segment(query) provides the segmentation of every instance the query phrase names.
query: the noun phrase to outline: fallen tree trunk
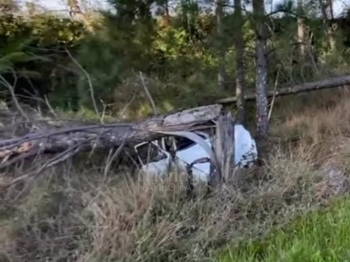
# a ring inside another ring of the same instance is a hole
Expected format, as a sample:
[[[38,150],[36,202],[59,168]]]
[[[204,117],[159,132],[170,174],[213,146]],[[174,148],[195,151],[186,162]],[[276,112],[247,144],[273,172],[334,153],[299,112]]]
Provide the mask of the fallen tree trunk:
[[[303,84],[291,87],[282,88],[278,90],[274,91],[268,91],[267,96],[270,97],[277,96],[275,97],[289,95],[319,90],[337,87],[348,85],[350,85],[350,75],[345,76],[335,77],[324,80],[313,82]],[[221,99],[216,103],[222,104],[226,104],[238,102],[236,97],[229,97],[227,98]],[[256,94],[249,94],[244,96],[245,101],[251,101],[256,99]]]
[[[8,139],[0,140],[0,160],[1,158],[0,168],[6,167],[12,164],[27,158],[42,154],[53,153],[60,153],[50,160],[46,167],[54,165],[67,159],[77,153],[81,151],[96,149],[112,149],[126,144],[130,145],[153,140],[163,136],[167,132],[196,130],[207,127],[210,121],[217,120],[222,111],[222,106],[218,104],[214,104],[181,111],[160,116],[156,116],[136,123],[124,123],[108,124],[84,125],[47,130],[42,130],[19,137]]]

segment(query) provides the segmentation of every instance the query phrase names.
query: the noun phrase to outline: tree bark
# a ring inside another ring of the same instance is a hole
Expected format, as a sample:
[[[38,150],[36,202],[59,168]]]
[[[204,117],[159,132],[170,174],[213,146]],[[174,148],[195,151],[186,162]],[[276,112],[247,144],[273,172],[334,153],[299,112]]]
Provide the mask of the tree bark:
[[[256,30],[256,64],[257,68],[256,73],[256,94],[257,98],[256,100],[257,114],[256,118],[257,134],[259,137],[263,137],[267,135],[269,126],[268,117],[268,110],[267,87],[267,67],[266,48],[267,32],[265,22],[265,15],[264,0],[253,0],[253,11],[255,16]]]
[[[235,8],[234,13],[235,20],[234,31],[234,43],[236,51],[236,86],[237,108],[237,121],[243,125],[245,125],[245,102],[244,98],[245,90],[245,83],[244,60],[244,50],[243,25],[243,20],[242,13],[241,0],[234,0],[234,4]]]
[[[347,76],[342,76],[330,78],[325,80],[317,81],[303,84],[291,87],[282,88],[278,90],[274,91],[267,91],[267,97],[292,95],[295,94],[313,91],[321,90],[325,89],[338,87],[343,86],[350,85],[350,75],[345,75]],[[228,104],[237,102],[237,97],[229,97],[222,99],[218,100],[217,103],[222,104]],[[257,96],[256,94],[249,94],[244,96],[245,101],[255,101]]]

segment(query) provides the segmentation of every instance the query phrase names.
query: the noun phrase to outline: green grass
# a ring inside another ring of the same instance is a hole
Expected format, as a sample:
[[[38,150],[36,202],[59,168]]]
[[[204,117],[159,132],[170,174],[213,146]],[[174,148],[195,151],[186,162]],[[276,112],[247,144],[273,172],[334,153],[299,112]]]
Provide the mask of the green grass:
[[[310,215],[300,218],[285,228],[271,232],[265,239],[253,241],[243,243],[227,250],[221,258],[220,262],[234,262],[256,261],[275,262],[279,261],[294,262],[322,262],[343,262],[350,261],[350,198],[340,200],[330,208],[312,213]]]

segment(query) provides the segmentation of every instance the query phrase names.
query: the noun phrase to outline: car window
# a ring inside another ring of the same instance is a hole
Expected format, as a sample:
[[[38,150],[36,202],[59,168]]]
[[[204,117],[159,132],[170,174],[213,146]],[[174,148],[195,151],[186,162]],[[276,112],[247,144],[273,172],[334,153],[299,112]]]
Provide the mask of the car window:
[[[195,145],[196,143],[193,141],[187,138],[182,137],[178,137],[176,138],[177,148],[179,150],[184,150],[189,148]],[[202,133],[195,133],[198,135],[202,138],[205,139],[209,138],[208,137],[206,134]]]

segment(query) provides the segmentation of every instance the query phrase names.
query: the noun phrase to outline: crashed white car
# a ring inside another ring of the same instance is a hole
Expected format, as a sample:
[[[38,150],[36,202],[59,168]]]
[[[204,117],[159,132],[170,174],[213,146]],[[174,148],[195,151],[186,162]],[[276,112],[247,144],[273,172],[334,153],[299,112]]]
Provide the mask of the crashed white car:
[[[185,169],[187,165],[189,165],[198,159],[209,158],[209,155],[203,146],[188,139],[180,138],[177,145],[178,151],[177,149],[173,158],[171,153],[165,150],[165,146],[161,146],[156,142],[138,144],[135,148],[136,151],[143,147],[148,146],[148,151],[158,152],[158,154],[155,161],[149,162],[145,159],[142,159],[139,154],[139,160],[141,164],[141,171],[147,174],[159,176],[167,175],[169,169],[174,163],[181,168]],[[255,141],[247,130],[241,124],[235,124],[235,166],[238,168],[249,168],[254,164],[258,157],[257,147]],[[192,170],[193,179],[207,182],[210,174],[210,163],[199,163],[193,165]],[[211,140],[208,134],[201,132],[194,132],[198,135],[203,138],[206,144],[211,148]],[[181,142],[184,142],[185,146],[181,145]]]

